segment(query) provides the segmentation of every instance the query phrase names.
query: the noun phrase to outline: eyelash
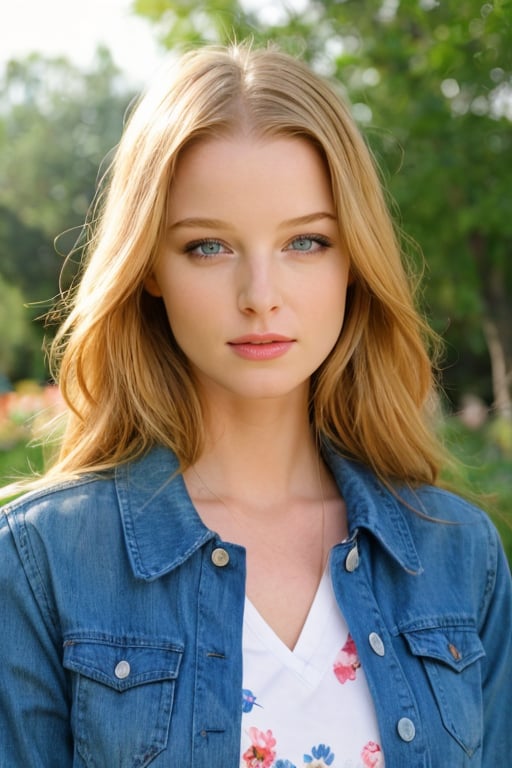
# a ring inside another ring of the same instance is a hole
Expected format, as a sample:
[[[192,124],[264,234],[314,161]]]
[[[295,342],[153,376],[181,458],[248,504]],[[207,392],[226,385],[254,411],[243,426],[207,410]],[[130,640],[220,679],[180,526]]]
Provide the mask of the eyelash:
[[[285,247],[285,249],[295,250],[298,252],[308,253],[321,251],[333,246],[331,240],[323,235],[305,233],[293,237]],[[214,238],[203,238],[186,244],[184,248],[184,253],[194,256],[197,258],[207,260],[218,254],[194,253],[198,248],[204,245],[219,245],[224,249],[231,250],[220,241]],[[308,240],[320,247],[303,251],[296,249],[290,248],[291,244],[300,240]]]
[[[323,235],[309,233],[306,233],[295,236],[288,244],[287,248],[294,242],[298,240],[310,240],[314,243],[321,247],[313,250],[320,251],[332,247],[332,243],[330,239]],[[303,251],[307,253],[312,251]]]

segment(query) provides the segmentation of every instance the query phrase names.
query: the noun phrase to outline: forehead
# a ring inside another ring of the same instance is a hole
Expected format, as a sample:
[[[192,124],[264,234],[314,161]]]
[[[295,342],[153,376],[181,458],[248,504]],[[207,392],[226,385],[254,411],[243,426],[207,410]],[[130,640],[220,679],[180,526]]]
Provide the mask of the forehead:
[[[262,138],[244,135],[237,135],[233,137],[212,138],[200,140],[185,148],[178,159],[169,192],[169,214],[171,219],[182,216],[204,215],[205,209],[214,217],[216,209],[229,207],[234,215],[243,207],[251,206],[254,211],[272,211],[278,208],[290,217],[303,215],[311,209],[319,208],[334,212],[331,185],[326,165],[319,151],[310,140],[297,137],[266,137]]]

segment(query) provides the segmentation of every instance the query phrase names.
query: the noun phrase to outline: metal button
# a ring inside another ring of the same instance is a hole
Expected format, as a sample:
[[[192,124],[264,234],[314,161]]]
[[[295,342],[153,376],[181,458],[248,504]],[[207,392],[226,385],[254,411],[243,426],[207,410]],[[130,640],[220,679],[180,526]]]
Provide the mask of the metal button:
[[[375,632],[371,632],[368,638],[369,643],[373,651],[379,656],[385,656],[385,647],[380,635]]]
[[[119,679],[123,679],[127,678],[130,674],[131,670],[130,664],[125,660],[121,660],[116,666],[114,672],[115,676]]]
[[[359,564],[359,554],[357,544],[348,552],[345,562],[345,567],[348,572],[352,572],[356,570]]]
[[[211,559],[214,565],[218,567],[225,567],[229,562],[229,555],[227,551],[223,548],[218,547],[213,550],[211,555]]]
[[[403,741],[407,742],[411,742],[415,737],[416,732],[414,723],[407,717],[403,717],[398,721],[397,726],[397,730],[400,737]]]

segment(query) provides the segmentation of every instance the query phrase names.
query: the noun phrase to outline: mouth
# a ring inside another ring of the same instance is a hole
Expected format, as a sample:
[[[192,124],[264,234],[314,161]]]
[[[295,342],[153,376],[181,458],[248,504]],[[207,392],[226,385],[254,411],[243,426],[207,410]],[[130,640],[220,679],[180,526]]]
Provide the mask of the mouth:
[[[239,337],[229,341],[228,344],[233,346],[240,345],[265,345],[277,343],[291,343],[295,339],[278,334],[266,333],[268,334],[250,334]]]
[[[250,334],[239,337],[228,342],[228,344],[233,350],[237,356],[249,361],[256,363],[260,362],[271,361],[285,355],[292,347],[296,340],[292,338],[278,334],[270,333],[264,334]]]

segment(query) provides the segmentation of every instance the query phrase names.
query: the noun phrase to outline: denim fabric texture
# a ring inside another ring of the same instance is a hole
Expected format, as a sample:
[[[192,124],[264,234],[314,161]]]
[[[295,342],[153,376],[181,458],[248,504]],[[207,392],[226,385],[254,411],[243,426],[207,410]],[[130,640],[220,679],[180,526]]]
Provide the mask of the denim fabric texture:
[[[172,452],[157,447],[142,459],[122,466],[106,476],[93,476],[27,495],[7,506],[0,516],[0,583],[2,626],[0,636],[0,767],[5,768],[238,768],[240,760],[242,665],[241,641],[245,585],[245,556],[243,548],[223,541],[203,524],[188,495]],[[486,515],[458,497],[434,488],[387,490],[368,469],[327,451],[325,456],[347,505],[350,537],[331,550],[330,571],[335,593],[351,632],[374,699],[387,768],[497,768],[508,765],[512,751],[512,595],[509,569],[497,533]]]

